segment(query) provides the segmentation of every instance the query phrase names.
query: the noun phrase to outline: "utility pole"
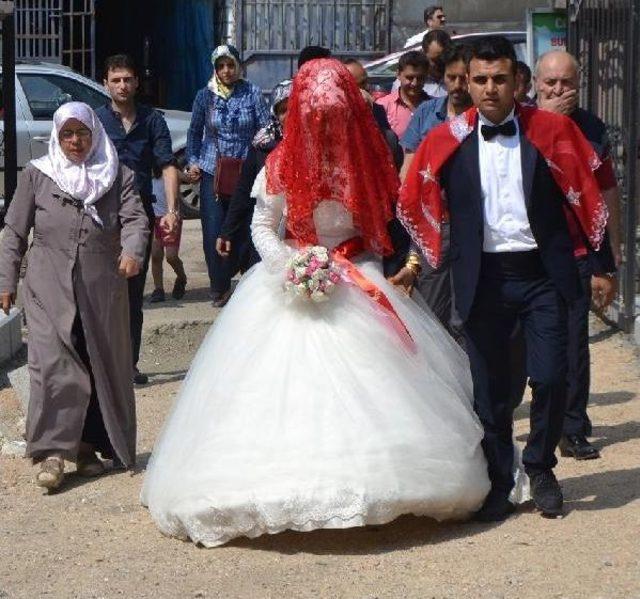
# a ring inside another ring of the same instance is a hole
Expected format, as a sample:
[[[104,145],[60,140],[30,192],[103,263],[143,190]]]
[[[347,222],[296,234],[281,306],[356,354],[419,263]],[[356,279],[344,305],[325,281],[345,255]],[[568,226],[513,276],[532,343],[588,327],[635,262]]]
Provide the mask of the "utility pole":
[[[11,202],[17,183],[17,150],[16,125],[15,76],[15,32],[14,1],[0,1],[0,18],[2,29],[2,85],[3,107],[3,128],[4,142],[3,146],[4,160],[4,188],[5,212]]]

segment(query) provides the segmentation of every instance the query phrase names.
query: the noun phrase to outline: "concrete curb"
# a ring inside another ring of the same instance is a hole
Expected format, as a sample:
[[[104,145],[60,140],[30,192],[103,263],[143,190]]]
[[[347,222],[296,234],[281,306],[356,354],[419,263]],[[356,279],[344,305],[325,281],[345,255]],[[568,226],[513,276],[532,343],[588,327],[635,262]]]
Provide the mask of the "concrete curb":
[[[22,347],[23,343],[21,330],[22,324],[22,311],[17,308],[12,308],[8,316],[0,311],[0,363],[8,360],[14,357]]]
[[[26,415],[28,410],[30,391],[30,380],[29,375],[28,366],[26,364],[8,372],[7,376],[11,385],[15,392],[20,404],[23,414]]]

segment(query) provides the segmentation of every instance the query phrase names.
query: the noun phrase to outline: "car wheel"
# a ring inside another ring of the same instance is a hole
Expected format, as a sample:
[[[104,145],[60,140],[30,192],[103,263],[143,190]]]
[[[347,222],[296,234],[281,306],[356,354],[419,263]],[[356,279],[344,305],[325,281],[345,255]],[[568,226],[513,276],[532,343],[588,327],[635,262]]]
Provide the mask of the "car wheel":
[[[200,217],[200,183],[184,183],[180,185],[180,198],[182,215],[184,219],[196,219]],[[184,152],[182,152],[176,156],[178,168],[182,171],[186,165],[186,160]]]

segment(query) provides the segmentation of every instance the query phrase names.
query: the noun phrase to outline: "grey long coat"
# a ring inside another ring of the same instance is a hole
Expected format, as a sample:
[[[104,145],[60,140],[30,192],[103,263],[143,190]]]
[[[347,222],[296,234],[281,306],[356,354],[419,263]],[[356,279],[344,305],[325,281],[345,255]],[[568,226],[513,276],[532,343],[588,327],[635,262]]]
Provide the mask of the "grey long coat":
[[[29,251],[28,264],[21,292],[29,332],[28,355],[30,378],[30,400],[27,421],[27,454],[36,461],[51,452],[59,452],[68,460],[76,460],[91,392],[90,374],[73,345],[71,334],[76,313],[80,314],[99,405],[111,444],[118,458],[127,467],[135,463],[136,425],[126,280],[118,272],[118,259],[122,252],[142,263],[148,238],[148,220],[138,194],[134,189],[134,173],[122,165],[113,187],[95,205],[104,224],[102,229],[83,210],[82,205],[60,190],[53,181],[30,164],[21,174],[16,192],[5,219],[5,227],[0,252],[0,292],[16,292],[21,260],[27,249],[29,233],[33,227],[33,242]]]

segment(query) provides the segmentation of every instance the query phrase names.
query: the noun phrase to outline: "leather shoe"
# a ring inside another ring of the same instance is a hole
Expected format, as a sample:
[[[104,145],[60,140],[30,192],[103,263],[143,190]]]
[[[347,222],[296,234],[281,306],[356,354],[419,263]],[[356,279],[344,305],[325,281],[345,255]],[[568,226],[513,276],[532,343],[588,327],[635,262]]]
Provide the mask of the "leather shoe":
[[[213,307],[217,308],[221,308],[225,306],[229,300],[232,294],[232,290],[230,289],[225,292],[216,292],[212,294],[212,303]]]
[[[600,457],[600,453],[587,439],[584,435],[566,435],[561,440],[559,446],[561,456],[566,457],[572,457],[578,460],[596,459]]]
[[[498,492],[491,490],[482,507],[473,515],[472,519],[479,522],[498,522],[506,519],[516,511],[516,506],[510,502],[507,496],[502,492]]]
[[[186,287],[187,281],[186,277],[184,278],[179,278],[179,277],[175,280],[172,292],[172,298],[178,300],[183,298],[185,294]]]
[[[76,466],[77,474],[84,477],[95,477],[105,473],[105,467],[102,461],[97,456],[92,450],[91,452],[86,452],[78,455]]]
[[[164,302],[165,300],[165,293],[163,289],[161,288],[156,288],[152,293],[149,299],[149,303],[155,303]]]
[[[530,480],[531,493],[535,506],[541,511],[543,516],[550,517],[554,517],[562,515],[563,511],[563,495],[559,484],[552,470],[549,469],[529,476]]]
[[[148,375],[145,374],[140,372],[137,368],[134,369],[133,378],[133,383],[137,385],[144,385],[148,383],[149,379]]]

